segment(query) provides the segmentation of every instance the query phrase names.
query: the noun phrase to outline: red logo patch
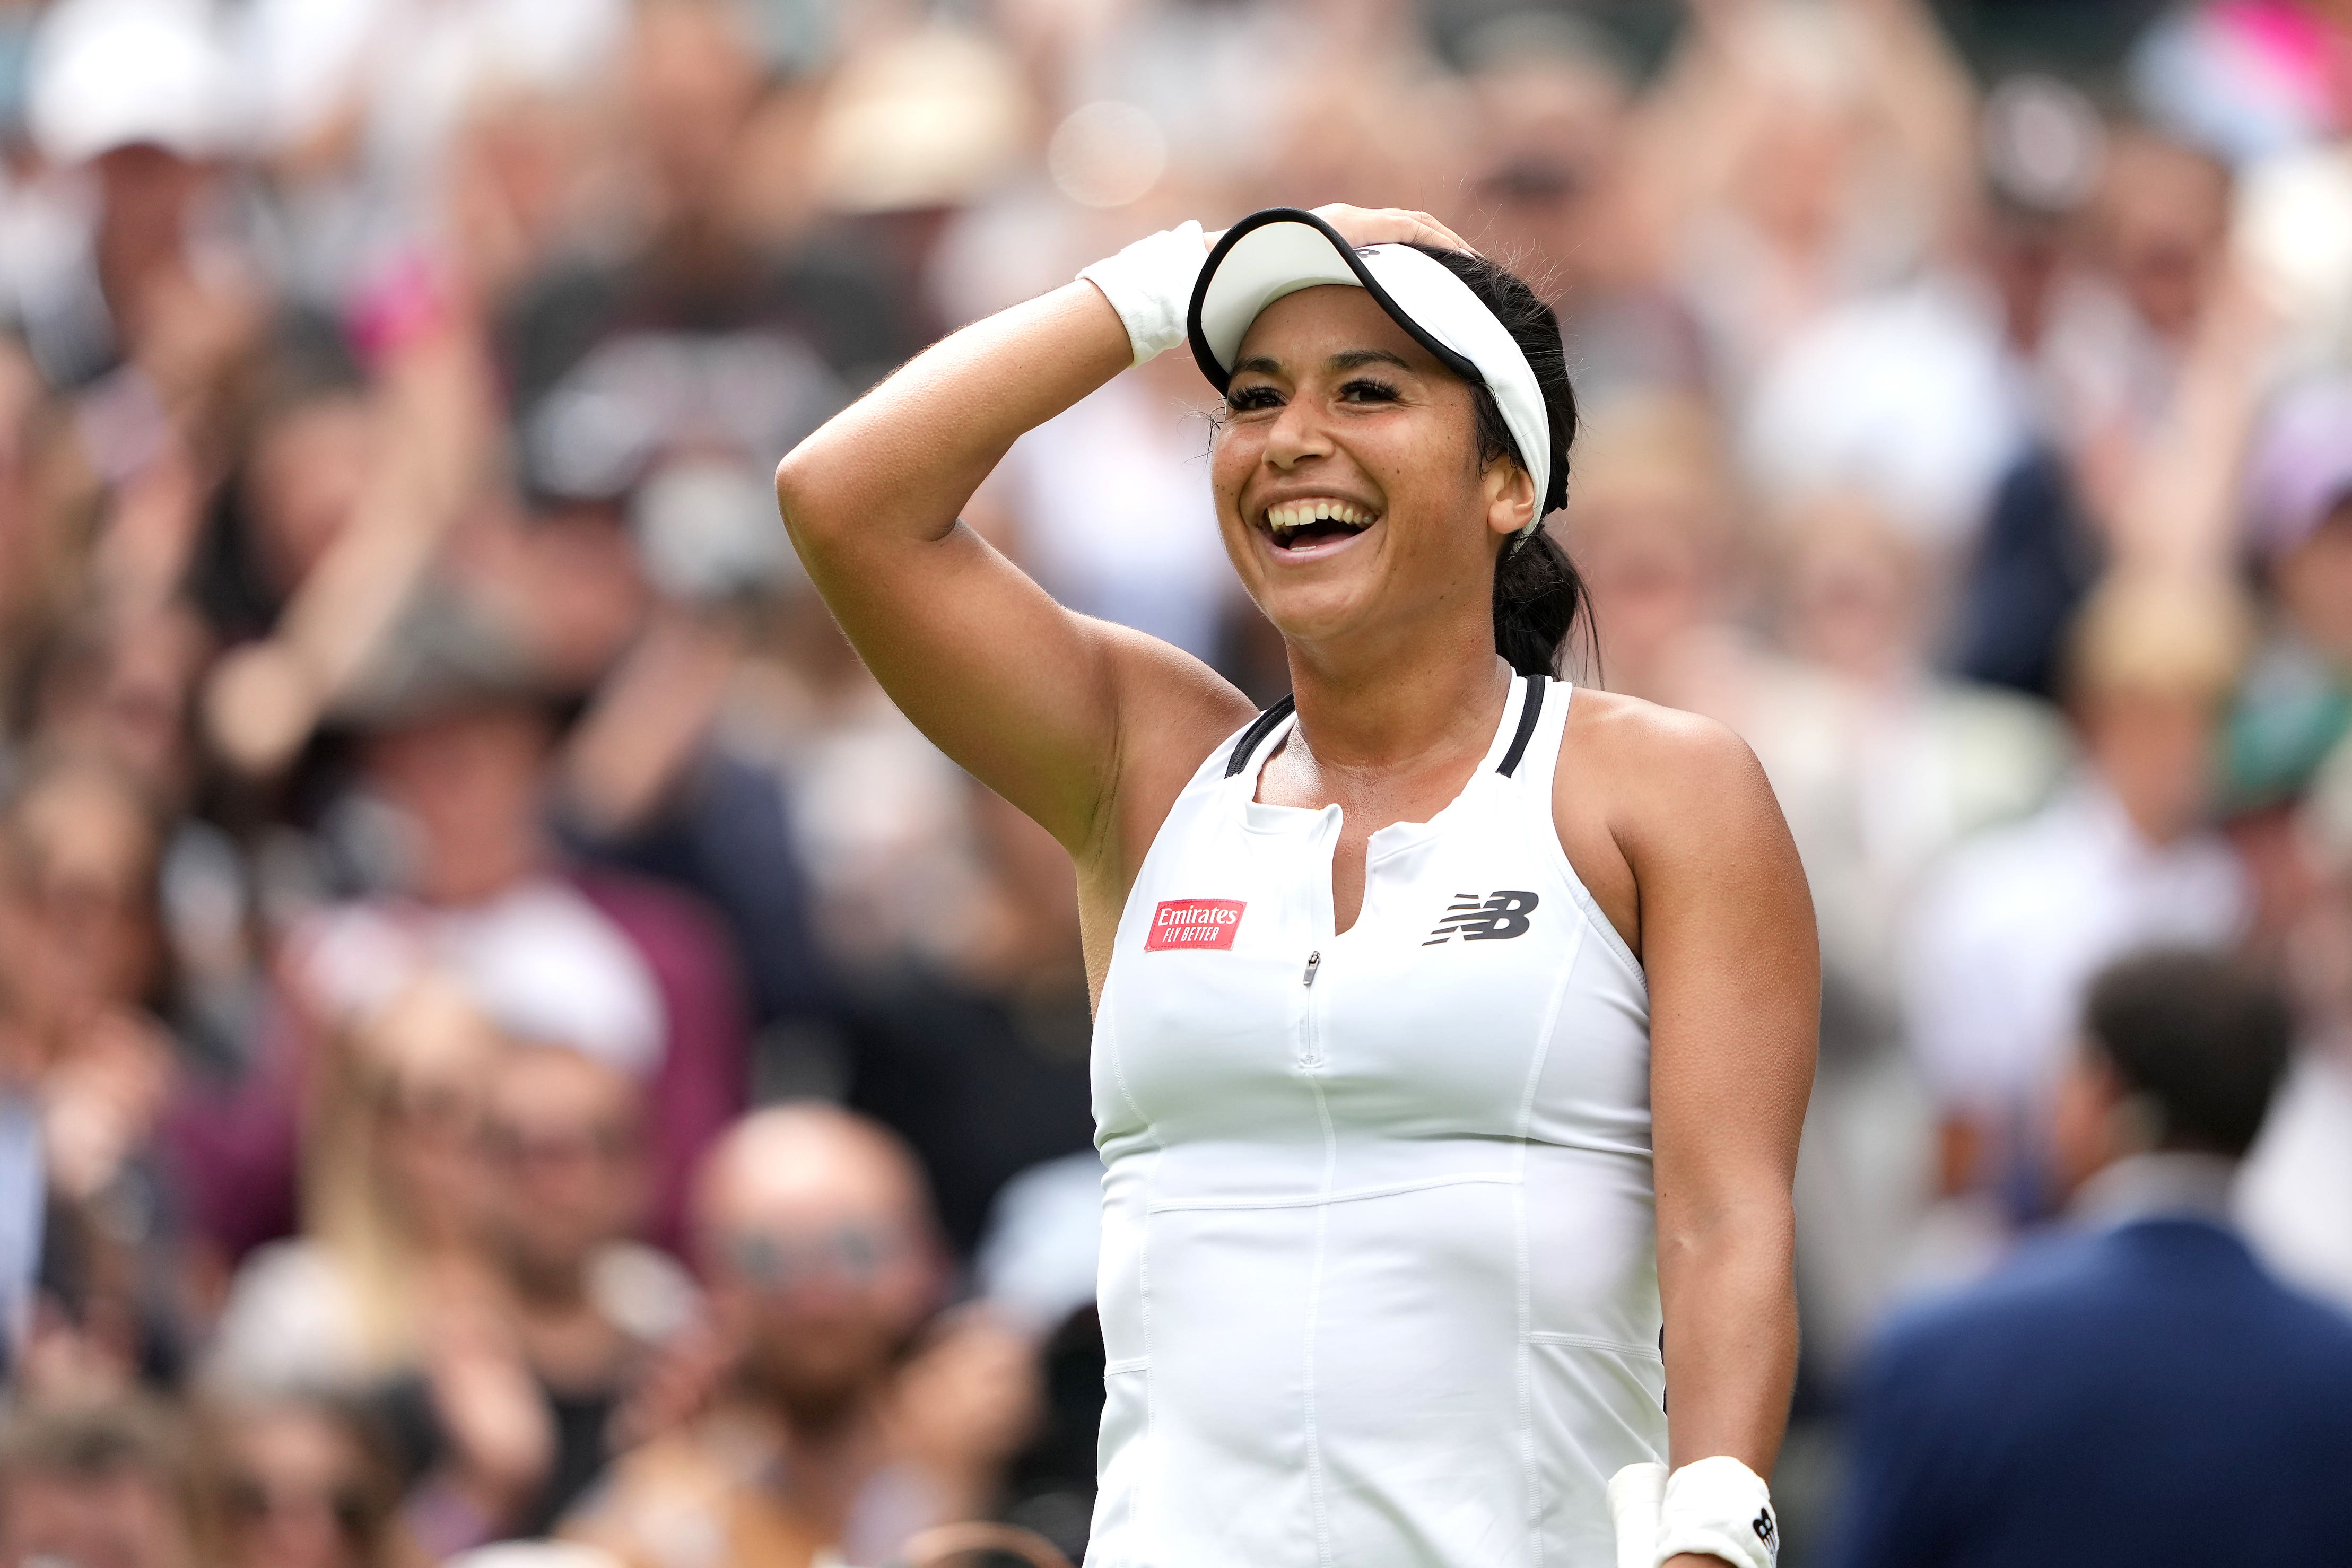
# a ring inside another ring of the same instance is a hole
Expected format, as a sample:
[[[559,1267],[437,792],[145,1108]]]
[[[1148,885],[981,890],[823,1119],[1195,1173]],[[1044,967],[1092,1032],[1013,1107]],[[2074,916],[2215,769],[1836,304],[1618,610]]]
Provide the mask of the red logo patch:
[[[1146,952],[1187,949],[1231,950],[1245,905],[1243,901],[1214,900],[1181,900],[1160,902],[1145,946]]]

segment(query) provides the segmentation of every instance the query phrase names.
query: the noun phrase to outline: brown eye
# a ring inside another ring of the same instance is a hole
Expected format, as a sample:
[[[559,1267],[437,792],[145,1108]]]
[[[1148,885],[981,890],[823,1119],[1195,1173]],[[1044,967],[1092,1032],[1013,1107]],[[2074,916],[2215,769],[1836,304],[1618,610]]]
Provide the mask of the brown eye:
[[[1394,403],[1398,395],[1396,388],[1387,383],[1370,378],[1358,378],[1344,384],[1340,390],[1341,401],[1360,403]]]

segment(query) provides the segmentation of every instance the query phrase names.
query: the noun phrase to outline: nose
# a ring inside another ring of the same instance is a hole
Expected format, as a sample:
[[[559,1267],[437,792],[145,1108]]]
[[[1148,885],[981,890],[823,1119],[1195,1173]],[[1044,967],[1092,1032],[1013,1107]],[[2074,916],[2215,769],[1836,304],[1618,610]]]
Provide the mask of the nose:
[[[1265,450],[1265,460],[1277,470],[1289,472],[1305,461],[1329,455],[1332,448],[1315,402],[1304,395],[1296,395],[1282,407],[1268,432]]]

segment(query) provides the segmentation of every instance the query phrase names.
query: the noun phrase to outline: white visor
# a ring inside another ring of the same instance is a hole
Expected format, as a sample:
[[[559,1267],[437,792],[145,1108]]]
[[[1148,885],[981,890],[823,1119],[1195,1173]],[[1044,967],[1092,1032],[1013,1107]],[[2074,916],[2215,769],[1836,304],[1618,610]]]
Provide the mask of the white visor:
[[[1554,473],[1547,406],[1534,371],[1512,334],[1461,279],[1442,263],[1409,245],[1385,244],[1356,249],[1319,217],[1298,208],[1270,208],[1253,214],[1226,232],[1206,260],[1194,289],[1188,322],[1191,346],[1203,374],[1223,393],[1230,383],[1233,365],[1250,325],[1267,306],[1289,293],[1326,284],[1365,288],[1397,323],[1463,380],[1483,384],[1493,395],[1527,471],[1535,479],[1540,501],[1524,533],[1564,500],[1564,485]]]

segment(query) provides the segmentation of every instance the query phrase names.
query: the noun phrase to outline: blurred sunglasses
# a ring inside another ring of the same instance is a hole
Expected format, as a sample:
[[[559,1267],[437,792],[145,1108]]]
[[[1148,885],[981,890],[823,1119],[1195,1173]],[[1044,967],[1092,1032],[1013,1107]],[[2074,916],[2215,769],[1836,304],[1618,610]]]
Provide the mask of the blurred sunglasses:
[[[736,1231],[722,1237],[719,1249],[730,1270],[753,1288],[769,1292],[783,1291],[820,1279],[856,1286],[869,1285],[905,1248],[901,1238],[880,1226],[849,1224],[826,1231],[793,1235],[766,1231]]]
[[[485,1129],[485,1142],[489,1153],[501,1163],[519,1166],[618,1162],[634,1152],[637,1143],[631,1128],[609,1122],[587,1128],[551,1132],[527,1132],[512,1126],[494,1124]]]
[[[234,1521],[249,1528],[285,1515],[323,1510],[331,1516],[339,1531],[352,1541],[366,1539],[374,1521],[374,1511],[364,1493],[354,1485],[319,1489],[273,1486],[253,1476],[232,1477],[226,1489],[227,1508]]]

